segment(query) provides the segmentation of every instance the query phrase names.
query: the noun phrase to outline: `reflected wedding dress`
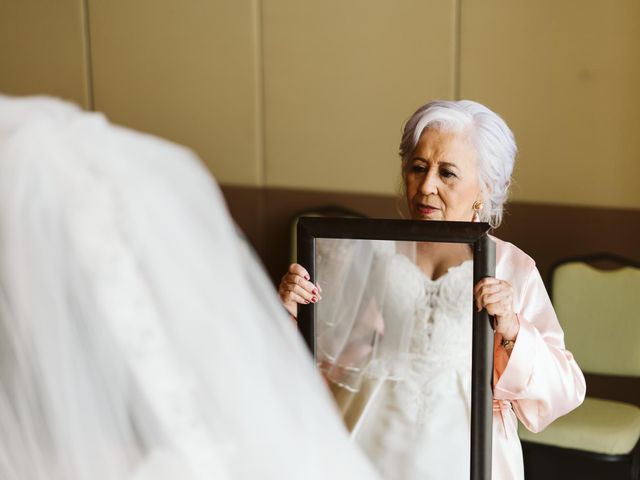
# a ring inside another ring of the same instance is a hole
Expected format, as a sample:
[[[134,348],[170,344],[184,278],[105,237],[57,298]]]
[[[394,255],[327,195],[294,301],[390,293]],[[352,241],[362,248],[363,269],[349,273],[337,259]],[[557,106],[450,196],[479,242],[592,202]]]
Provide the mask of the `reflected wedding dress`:
[[[323,301],[330,304],[319,311],[319,364],[331,382],[332,390],[354,440],[374,463],[383,477],[390,480],[469,479],[472,293],[473,263],[466,260],[435,280],[426,277],[412,259],[411,248],[403,243],[350,241],[323,240],[319,247],[319,272],[323,272]],[[571,354],[565,349],[562,332],[534,262],[517,247],[493,237],[496,244],[496,277],[510,281],[514,290],[514,308],[520,322],[520,334],[510,357],[500,346],[501,336],[495,336],[492,476],[494,480],[524,479],[516,415],[531,431],[538,431],[582,402],[585,391],[584,377]],[[351,313],[343,316],[333,305],[333,297]],[[338,281],[331,286],[330,278]]]
[[[66,102],[44,97],[16,98],[0,96],[0,477],[4,480],[277,480],[376,479],[375,471],[351,443],[319,375],[258,261],[234,226],[217,186],[192,151],[172,143],[109,124],[101,114],[84,112]]]
[[[383,317],[391,319],[407,314],[414,316],[410,345],[403,361],[404,374],[401,380],[388,379],[376,387],[365,389],[376,393],[369,399],[368,412],[356,422],[352,422],[354,439],[374,462],[385,478],[409,480],[440,479],[444,478],[461,479],[468,478],[468,466],[471,384],[471,305],[473,262],[466,261],[435,280],[428,278],[407,257],[397,255],[387,270],[389,284]],[[376,384],[375,374],[367,383]]]
[[[473,263],[470,259],[450,269],[436,280],[429,279],[406,255],[394,252],[393,242],[372,242],[371,269],[366,281],[366,291],[375,293],[384,327],[379,343],[383,349],[388,335],[394,338],[406,337],[405,345],[394,347],[391,355],[380,354],[372,358],[357,388],[332,387],[354,440],[374,463],[384,478],[392,480],[459,479],[468,478],[471,368],[471,310]],[[325,242],[320,248],[321,259],[331,259],[329,265],[321,265],[319,271],[327,267],[334,271],[323,276],[336,275],[336,268],[344,269],[346,257],[361,256],[367,246],[341,243],[342,251],[337,265],[333,265],[335,252],[329,252],[336,242]],[[323,301],[330,301],[331,286],[323,287]]]

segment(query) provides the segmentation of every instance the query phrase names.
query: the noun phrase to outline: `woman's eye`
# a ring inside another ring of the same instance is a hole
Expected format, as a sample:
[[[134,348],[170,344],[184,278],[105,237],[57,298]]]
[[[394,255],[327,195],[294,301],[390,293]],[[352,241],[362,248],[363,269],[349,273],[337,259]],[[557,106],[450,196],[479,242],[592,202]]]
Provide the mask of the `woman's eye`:
[[[414,173],[423,173],[426,171],[426,167],[422,165],[418,164],[415,164],[411,166],[411,172]]]
[[[451,171],[446,169],[441,171],[441,175],[445,178],[449,178],[456,177],[456,175]]]

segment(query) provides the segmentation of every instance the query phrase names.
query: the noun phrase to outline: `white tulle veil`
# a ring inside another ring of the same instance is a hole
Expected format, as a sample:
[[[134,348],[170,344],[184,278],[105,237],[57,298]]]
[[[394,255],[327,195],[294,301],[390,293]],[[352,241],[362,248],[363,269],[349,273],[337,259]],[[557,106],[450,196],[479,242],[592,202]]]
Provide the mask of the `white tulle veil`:
[[[413,243],[406,242],[340,239],[317,239],[316,244],[317,251],[316,264],[317,281],[322,291],[323,300],[317,305],[317,336],[316,343],[318,364],[330,381],[352,392],[357,392],[365,375],[377,372],[376,377],[382,380],[393,375],[403,354],[408,351],[414,319],[409,314],[390,316],[386,314],[388,299],[394,294],[388,273],[392,263],[403,259],[411,263],[415,258]],[[407,256],[396,253],[403,247],[408,247]]]
[[[86,113],[67,103],[45,97],[21,98],[0,97],[0,478],[5,480],[202,479],[376,479],[368,463],[349,442],[331,400],[294,328],[278,301],[263,270],[230,219],[217,186],[192,152],[175,144],[109,124],[101,114]]]

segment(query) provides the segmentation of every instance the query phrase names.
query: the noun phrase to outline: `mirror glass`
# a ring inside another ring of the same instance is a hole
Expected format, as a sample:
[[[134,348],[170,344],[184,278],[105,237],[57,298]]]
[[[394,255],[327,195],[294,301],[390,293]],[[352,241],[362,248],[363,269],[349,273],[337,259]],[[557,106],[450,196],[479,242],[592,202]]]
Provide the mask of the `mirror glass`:
[[[473,252],[468,244],[316,238],[315,272],[321,298],[316,307],[316,341],[317,363],[327,381],[353,439],[364,451],[385,478],[397,480],[432,478],[469,478],[473,285]]]

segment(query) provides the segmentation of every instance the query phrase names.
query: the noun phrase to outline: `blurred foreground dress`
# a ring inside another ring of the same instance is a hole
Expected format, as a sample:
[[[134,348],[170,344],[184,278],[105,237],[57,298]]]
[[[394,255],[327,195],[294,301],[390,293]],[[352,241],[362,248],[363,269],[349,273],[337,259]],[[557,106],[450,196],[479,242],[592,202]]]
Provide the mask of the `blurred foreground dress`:
[[[234,227],[217,186],[192,152],[173,143],[109,124],[103,116],[48,97],[16,98],[0,96],[0,478],[4,480],[327,479],[376,479],[368,463],[350,443],[325,387],[258,262]]]

